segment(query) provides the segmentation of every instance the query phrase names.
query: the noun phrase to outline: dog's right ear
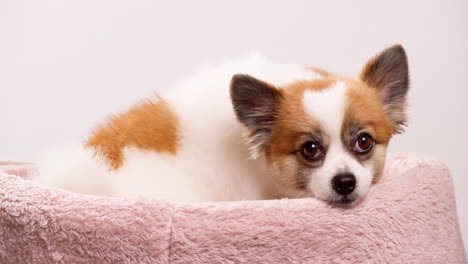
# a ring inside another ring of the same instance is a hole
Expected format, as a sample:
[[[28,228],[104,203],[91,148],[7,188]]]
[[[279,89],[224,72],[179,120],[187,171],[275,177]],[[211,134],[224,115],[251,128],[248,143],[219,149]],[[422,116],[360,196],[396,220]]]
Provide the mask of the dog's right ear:
[[[230,86],[231,99],[238,120],[247,127],[249,133],[247,137],[248,142],[252,145],[251,150],[253,158],[259,153],[264,150],[269,143],[274,123],[276,119],[280,103],[283,97],[282,92],[272,85],[245,74],[238,74],[233,76]]]

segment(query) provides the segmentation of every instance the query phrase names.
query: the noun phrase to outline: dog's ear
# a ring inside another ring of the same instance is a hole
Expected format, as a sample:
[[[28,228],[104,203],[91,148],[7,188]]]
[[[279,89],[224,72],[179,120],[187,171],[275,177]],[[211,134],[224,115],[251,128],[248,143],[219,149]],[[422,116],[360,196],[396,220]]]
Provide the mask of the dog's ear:
[[[406,114],[407,96],[409,88],[409,77],[407,57],[404,48],[400,45],[395,45],[388,48],[376,56],[369,60],[363,69],[360,75],[360,79],[366,83],[371,87],[377,89],[379,98],[384,106],[384,110],[392,122],[393,123],[394,133],[402,133],[407,120]]]
[[[273,127],[276,118],[280,103],[283,97],[282,92],[272,85],[245,74],[237,74],[232,77],[230,88],[231,98],[235,113],[239,121],[247,127],[248,131],[247,139],[251,146],[252,157],[255,157],[268,146],[270,140]]]

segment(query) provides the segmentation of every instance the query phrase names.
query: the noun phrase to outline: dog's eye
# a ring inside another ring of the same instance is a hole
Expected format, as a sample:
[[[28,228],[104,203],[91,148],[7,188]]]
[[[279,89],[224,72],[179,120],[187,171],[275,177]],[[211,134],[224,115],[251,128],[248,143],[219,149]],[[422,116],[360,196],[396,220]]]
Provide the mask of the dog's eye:
[[[309,161],[318,161],[323,158],[324,154],[321,148],[317,143],[310,141],[308,141],[303,144],[301,148],[301,153],[304,158]]]
[[[366,154],[371,151],[374,146],[375,143],[373,139],[369,134],[365,133],[361,133],[357,138],[354,144],[353,151],[354,151],[359,154]]]

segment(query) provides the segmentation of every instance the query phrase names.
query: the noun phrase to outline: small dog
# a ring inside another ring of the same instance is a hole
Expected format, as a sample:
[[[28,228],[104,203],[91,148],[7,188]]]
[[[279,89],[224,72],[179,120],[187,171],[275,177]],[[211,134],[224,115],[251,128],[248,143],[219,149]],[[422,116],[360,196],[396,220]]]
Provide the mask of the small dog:
[[[112,117],[97,128],[82,147],[75,150],[52,152],[41,167],[43,182],[84,193],[131,197],[139,196],[182,201],[214,201],[314,197],[333,204],[351,204],[365,195],[372,184],[377,182],[382,172],[388,144],[392,136],[402,132],[406,122],[406,108],[409,85],[407,57],[402,46],[396,44],[369,60],[358,78],[343,77],[315,68],[273,64],[258,55],[207,69],[167,90],[161,89],[160,95],[140,103],[124,113]]]

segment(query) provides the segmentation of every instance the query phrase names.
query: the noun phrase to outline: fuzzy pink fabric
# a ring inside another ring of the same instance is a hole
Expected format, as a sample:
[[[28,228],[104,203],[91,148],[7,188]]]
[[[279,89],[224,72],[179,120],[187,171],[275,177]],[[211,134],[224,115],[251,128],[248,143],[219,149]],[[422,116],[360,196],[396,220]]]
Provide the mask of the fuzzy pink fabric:
[[[304,199],[187,204],[181,204],[144,200],[135,200],[82,195],[41,185],[14,175],[25,177],[35,172],[31,164],[0,164],[0,192],[0,263],[172,263],[176,264],[201,263],[446,263],[467,263],[457,219],[452,181],[448,169],[440,162],[430,159],[415,157],[397,156],[388,160],[382,183],[373,187],[365,200],[353,209],[334,208],[314,199]]]

